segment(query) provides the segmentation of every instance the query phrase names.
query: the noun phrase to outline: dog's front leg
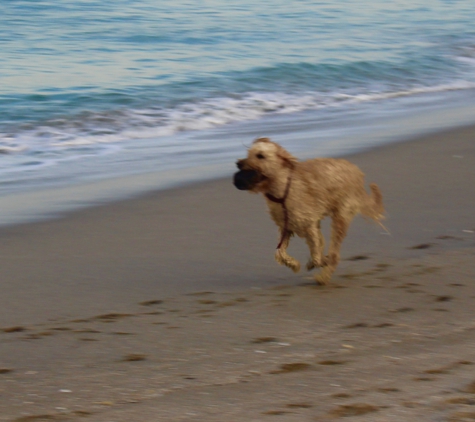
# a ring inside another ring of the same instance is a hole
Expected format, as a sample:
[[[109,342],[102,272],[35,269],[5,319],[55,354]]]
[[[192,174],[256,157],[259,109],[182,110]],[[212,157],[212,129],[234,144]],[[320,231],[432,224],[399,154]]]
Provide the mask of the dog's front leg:
[[[321,232],[321,225],[319,220],[315,227],[308,230],[306,234],[305,239],[310,251],[310,258],[306,266],[307,270],[313,270],[311,269],[322,267],[324,264],[323,254],[324,246],[324,240],[323,236]]]
[[[293,272],[298,273],[300,270],[300,263],[294,258],[287,254],[287,249],[289,245],[292,233],[287,231],[283,232],[280,228],[281,238],[281,242],[275,253],[275,258],[278,263],[286,266],[292,269]]]

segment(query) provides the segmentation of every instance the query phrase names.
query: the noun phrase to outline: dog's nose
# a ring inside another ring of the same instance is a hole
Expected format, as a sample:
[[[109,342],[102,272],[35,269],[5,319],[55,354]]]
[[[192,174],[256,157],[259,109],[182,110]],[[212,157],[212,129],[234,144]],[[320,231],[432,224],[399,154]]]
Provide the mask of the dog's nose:
[[[236,162],[236,166],[237,166],[239,170],[242,170],[244,165],[244,159],[240,159]]]

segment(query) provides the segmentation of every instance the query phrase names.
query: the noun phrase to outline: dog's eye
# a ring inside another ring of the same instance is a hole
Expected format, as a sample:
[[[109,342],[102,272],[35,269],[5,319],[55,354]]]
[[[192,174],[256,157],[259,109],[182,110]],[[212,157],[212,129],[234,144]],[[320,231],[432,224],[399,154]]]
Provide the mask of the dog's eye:
[[[256,157],[259,159],[265,159],[265,156],[263,154],[259,153],[255,155],[257,156]]]

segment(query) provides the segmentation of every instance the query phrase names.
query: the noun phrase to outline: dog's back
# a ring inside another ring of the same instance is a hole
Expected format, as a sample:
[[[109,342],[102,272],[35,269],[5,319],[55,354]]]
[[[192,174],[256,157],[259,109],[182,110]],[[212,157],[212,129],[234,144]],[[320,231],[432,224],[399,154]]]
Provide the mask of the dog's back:
[[[322,158],[316,158],[296,163],[296,167],[294,171],[299,173],[299,179],[304,183],[301,187],[308,195],[318,200],[320,206],[324,206],[326,210],[326,214],[331,214],[333,210],[341,210],[345,208],[354,214],[360,213],[375,220],[381,220],[384,210],[382,203],[382,195],[377,185],[373,184],[369,185],[373,195],[369,196],[364,186],[364,174],[356,165],[344,159]]]

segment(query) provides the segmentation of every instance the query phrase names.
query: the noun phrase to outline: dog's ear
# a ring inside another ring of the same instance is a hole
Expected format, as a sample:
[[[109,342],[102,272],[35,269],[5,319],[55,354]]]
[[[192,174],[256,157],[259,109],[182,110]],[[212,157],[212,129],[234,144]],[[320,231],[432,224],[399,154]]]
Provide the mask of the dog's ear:
[[[284,167],[286,167],[290,169],[294,169],[298,161],[298,159],[291,154],[286,150],[283,148],[279,146],[279,148],[277,152],[277,156],[282,160]]]

